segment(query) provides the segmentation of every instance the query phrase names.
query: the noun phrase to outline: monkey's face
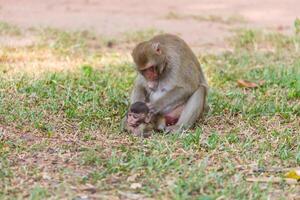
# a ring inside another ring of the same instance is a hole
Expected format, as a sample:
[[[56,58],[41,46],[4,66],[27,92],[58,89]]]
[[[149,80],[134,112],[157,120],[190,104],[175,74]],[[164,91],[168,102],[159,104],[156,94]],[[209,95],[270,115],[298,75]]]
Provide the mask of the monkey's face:
[[[158,67],[156,66],[152,66],[151,64],[151,66],[144,69],[140,70],[140,72],[145,78],[147,80],[147,84],[148,86],[151,90],[155,90],[158,86],[159,74]]]
[[[129,112],[127,118],[127,123],[131,126],[135,127],[141,124],[141,123],[145,123],[147,120],[146,121],[147,115],[146,113],[137,113]]]
[[[154,65],[151,64],[153,63],[149,63],[149,64],[144,67],[145,68],[140,68],[140,73],[149,81],[157,81],[159,77],[158,66]]]
[[[158,86],[158,81],[164,70],[166,65],[165,58],[166,56],[164,55],[162,46],[157,42],[153,43],[154,42],[143,42],[136,46],[132,53],[132,56],[137,67],[137,71],[147,80],[149,88],[154,89]]]

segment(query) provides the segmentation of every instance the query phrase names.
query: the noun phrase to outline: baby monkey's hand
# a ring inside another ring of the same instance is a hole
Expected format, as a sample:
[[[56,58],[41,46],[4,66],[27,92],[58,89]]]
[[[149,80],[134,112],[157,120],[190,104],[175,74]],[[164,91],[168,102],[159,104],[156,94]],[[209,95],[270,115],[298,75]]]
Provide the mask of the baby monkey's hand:
[[[148,105],[149,110],[149,114],[152,115],[156,114],[157,111],[155,107],[150,103],[146,103],[147,107]]]

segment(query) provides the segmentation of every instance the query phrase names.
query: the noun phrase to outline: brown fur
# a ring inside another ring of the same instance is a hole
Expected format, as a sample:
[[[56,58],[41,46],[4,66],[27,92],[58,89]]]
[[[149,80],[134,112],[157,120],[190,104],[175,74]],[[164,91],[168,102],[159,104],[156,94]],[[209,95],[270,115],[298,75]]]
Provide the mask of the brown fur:
[[[159,83],[157,88],[153,91],[149,89],[147,81],[143,75],[139,72],[131,97],[131,102],[141,101],[148,102],[151,106],[151,110],[153,113],[163,115],[175,109],[179,105],[185,104],[185,107],[174,129],[178,130],[180,126],[189,127],[195,123],[199,116],[203,114],[206,103],[207,89],[208,88],[206,79],[197,58],[188,45],[180,38],[174,35],[168,34],[162,34],[155,37],[148,41],[142,42],[135,47],[132,53],[133,60],[135,61],[138,71],[148,65],[154,65],[158,67],[159,75]]]

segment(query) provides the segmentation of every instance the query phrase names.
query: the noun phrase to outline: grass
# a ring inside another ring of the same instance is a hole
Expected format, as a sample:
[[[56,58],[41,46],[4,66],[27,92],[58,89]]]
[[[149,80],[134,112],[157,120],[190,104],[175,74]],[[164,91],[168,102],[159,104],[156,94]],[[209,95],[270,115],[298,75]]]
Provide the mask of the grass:
[[[256,30],[241,30],[229,41],[234,50],[215,55],[210,53],[198,57],[208,78],[211,88],[208,100],[211,108],[204,121],[198,123],[194,129],[182,134],[168,135],[158,134],[151,138],[145,140],[122,133],[119,129],[119,123],[127,108],[129,95],[135,76],[133,65],[128,52],[120,51],[118,47],[105,47],[105,39],[90,32],[69,32],[52,29],[39,29],[31,32],[36,38],[36,43],[32,46],[11,47],[5,45],[0,52],[0,199],[32,199],[90,197],[88,198],[169,199],[275,199],[293,198],[299,194],[299,185],[289,185],[285,183],[256,183],[245,181],[249,177],[282,177],[285,169],[300,166],[300,126],[299,122],[300,110],[300,65],[299,46],[300,42],[298,32],[290,36]],[[156,32],[146,30],[136,33],[128,34],[120,45],[151,37]],[[255,82],[264,81],[260,87],[253,89],[239,88],[236,83],[239,78]],[[91,46],[91,41],[97,42],[100,46]],[[7,31],[0,31],[8,35],[12,34]],[[273,169],[280,169],[279,173]]]
[[[148,28],[150,29],[143,30],[139,30],[135,31],[127,32],[124,33],[125,37],[123,40],[126,42],[132,42],[145,41],[150,39],[154,36],[158,34],[162,34],[163,32],[163,31],[152,28]]]
[[[0,35],[8,35],[17,36],[21,35],[21,31],[20,28],[14,25],[12,25],[6,22],[0,21]]]
[[[172,20],[185,20],[189,19],[201,22],[210,22],[224,24],[229,25],[246,23],[246,19],[243,18],[243,16],[237,15],[233,15],[226,17],[222,17],[218,15],[199,15],[181,14],[177,13],[173,11],[170,11],[170,12],[166,14],[165,19]]]

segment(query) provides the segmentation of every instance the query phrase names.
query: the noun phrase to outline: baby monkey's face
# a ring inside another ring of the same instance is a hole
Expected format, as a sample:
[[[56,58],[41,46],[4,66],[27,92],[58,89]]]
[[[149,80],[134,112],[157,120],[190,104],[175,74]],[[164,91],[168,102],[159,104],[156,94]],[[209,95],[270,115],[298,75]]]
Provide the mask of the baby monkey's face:
[[[129,112],[128,115],[127,121],[130,126],[137,126],[141,124],[142,123],[148,123],[148,114],[146,113],[137,113]]]

